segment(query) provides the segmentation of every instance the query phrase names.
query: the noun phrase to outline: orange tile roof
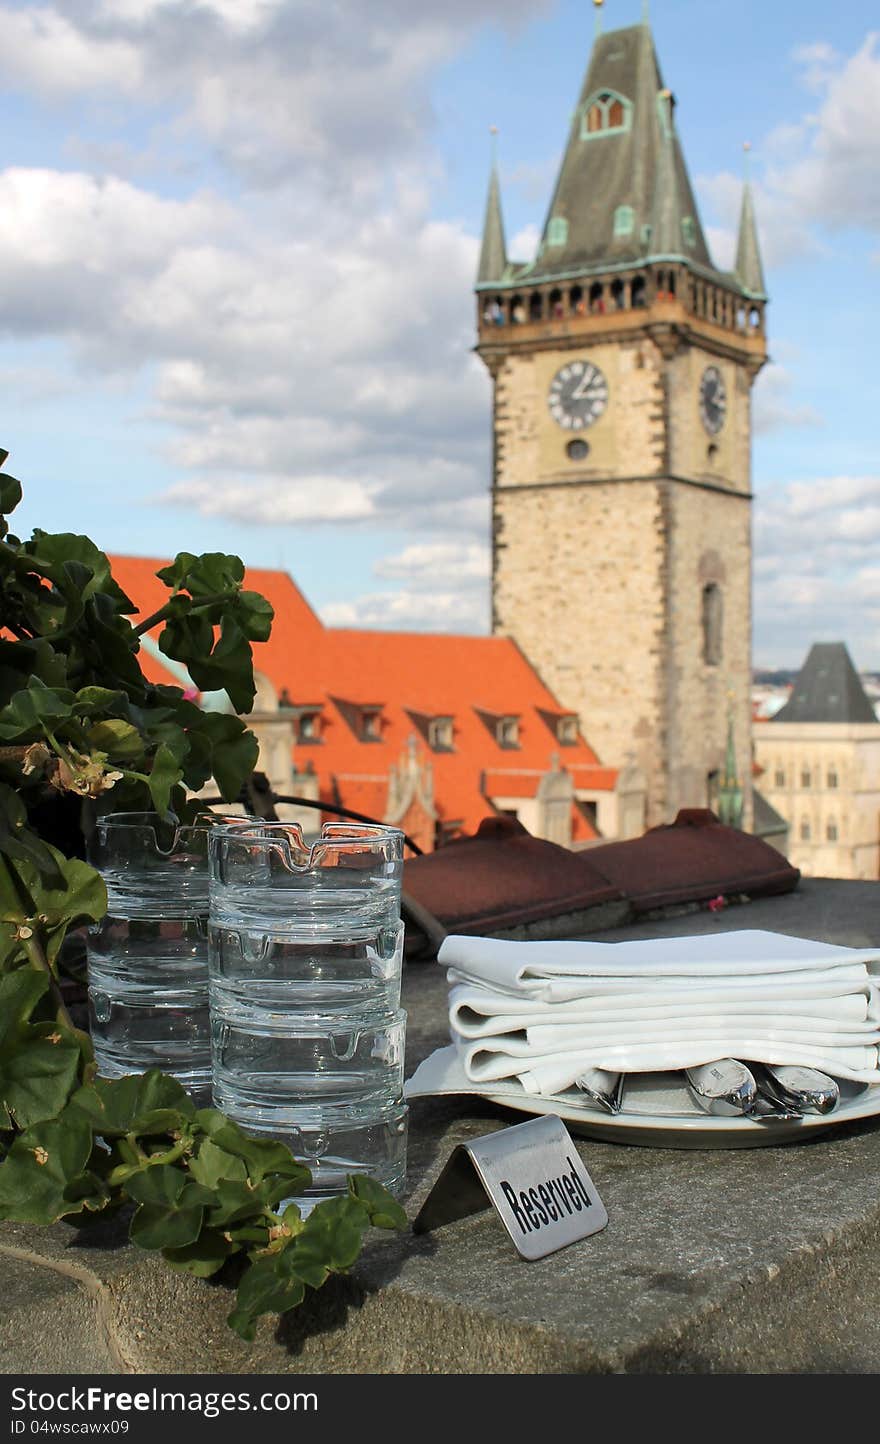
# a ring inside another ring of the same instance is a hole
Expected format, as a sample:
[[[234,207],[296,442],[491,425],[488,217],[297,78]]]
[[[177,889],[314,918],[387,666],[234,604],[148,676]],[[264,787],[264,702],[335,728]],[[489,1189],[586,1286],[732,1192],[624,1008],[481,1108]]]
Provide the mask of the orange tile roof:
[[[285,686],[294,705],[322,701],[321,742],[296,748],[297,763],[311,762],[318,773],[322,797],[333,800],[335,786],[343,805],[381,816],[385,805],[384,779],[402,757],[413,734],[433,767],[435,802],[440,821],[459,823],[469,833],[493,810],[480,784],[497,771],[507,776],[513,767],[534,777],[533,797],[539,776],[561,762],[572,774],[576,787],[614,788],[617,771],[603,767],[581,735],[573,746],[561,747],[552,728],[553,717],[567,715],[513,640],[507,638],[327,628],[285,572],[247,568],[245,585],[265,595],[276,611],[270,641],[254,646],[255,668],[266,675],[279,693]],[[114,576],[144,616],[158,608],[168,593],[154,572],[166,563],[144,558],[112,557]],[[346,718],[346,705],[382,704],[378,741],[361,741]],[[413,718],[453,717],[453,750],[432,752]],[[502,748],[484,716],[518,716],[519,748]],[[144,671],[152,681],[176,682],[154,658],[141,651]],[[497,796],[519,795],[504,789],[499,779]]]

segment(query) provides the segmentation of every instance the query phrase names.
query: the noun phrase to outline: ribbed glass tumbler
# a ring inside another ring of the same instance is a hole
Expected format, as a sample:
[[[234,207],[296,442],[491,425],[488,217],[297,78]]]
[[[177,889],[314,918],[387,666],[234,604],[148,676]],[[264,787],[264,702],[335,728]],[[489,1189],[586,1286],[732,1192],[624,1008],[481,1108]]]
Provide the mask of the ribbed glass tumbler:
[[[177,1078],[202,1105],[209,1101],[211,1078],[207,938],[208,894],[208,820],[186,827],[152,813],[120,813],[100,819],[89,847],[89,860],[101,874],[108,889],[108,913],[88,936],[88,985],[91,1034],[100,1076],[113,1078],[157,1067]]]
[[[250,1133],[282,1138],[313,1173],[309,1200],[345,1191],[347,1174],[369,1174],[394,1192],[401,1192],[405,1182],[407,1109],[402,1100],[406,1014],[399,1009],[404,928],[400,915],[403,835],[397,828],[328,822],[315,842],[307,843],[298,825],[245,819],[215,827],[210,840],[209,962],[214,1104]]]

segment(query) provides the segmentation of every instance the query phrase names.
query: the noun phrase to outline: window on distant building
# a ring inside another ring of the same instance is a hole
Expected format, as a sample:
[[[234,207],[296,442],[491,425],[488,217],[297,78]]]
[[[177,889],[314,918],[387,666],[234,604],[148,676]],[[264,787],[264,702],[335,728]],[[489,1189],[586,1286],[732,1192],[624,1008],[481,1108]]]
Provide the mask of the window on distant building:
[[[812,785],[812,776],[810,768],[804,765],[801,770],[800,781],[801,787],[808,790]]]
[[[694,220],[691,216],[684,216],[681,222],[681,231],[684,242],[688,247],[695,247],[696,243],[696,228]]]
[[[449,716],[438,716],[430,719],[428,723],[428,743],[432,750],[436,752],[453,751],[453,718]]]
[[[835,842],[838,840],[838,827],[835,819],[829,818],[826,824],[826,841]]]
[[[805,818],[801,820],[800,827],[800,841],[809,841],[811,837],[811,825],[809,820]]]
[[[837,789],[839,784],[837,769],[833,766],[828,768],[827,777],[827,787],[830,789]]]
[[[786,781],[786,775],[783,768],[777,768],[775,771],[774,781],[776,788],[784,788]]]
[[[720,586],[714,582],[709,582],[703,587],[702,602],[703,662],[708,665],[719,665],[722,659],[723,599]]]
[[[624,97],[612,91],[604,90],[591,97],[583,107],[581,122],[581,138],[587,140],[627,130],[631,127],[632,103]]]
[[[496,727],[496,736],[499,746],[508,749],[519,748],[519,719],[514,716],[505,716],[498,719]]]

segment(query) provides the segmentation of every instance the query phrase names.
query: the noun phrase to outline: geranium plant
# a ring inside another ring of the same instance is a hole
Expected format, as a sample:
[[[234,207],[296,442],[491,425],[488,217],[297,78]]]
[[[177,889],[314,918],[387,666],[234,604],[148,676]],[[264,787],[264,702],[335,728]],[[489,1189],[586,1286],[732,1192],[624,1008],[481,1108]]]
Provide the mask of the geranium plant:
[[[7,518],[22,498],[18,480],[0,472],[0,1218],[46,1225],[63,1218],[81,1225],[132,1203],[131,1241],[161,1253],[170,1266],[206,1278],[235,1256],[244,1263],[230,1325],[249,1340],[261,1313],[285,1311],[356,1259],[367,1227],[402,1228],[406,1215],[388,1193],[371,1179],[350,1179],[348,1195],[320,1202],[305,1220],[287,1199],[309,1186],[310,1172],[279,1142],[252,1139],[215,1109],[199,1109],[177,1081],[156,1071],[112,1081],[97,1078],[90,1038],[73,1024],[59,986],[59,958],[67,935],[105,915],[107,900],[102,878],[85,862],[84,833],[96,811],[150,810],[192,816],[191,795],[213,778],[224,800],[234,800],[257,759],[257,741],[238,716],[201,711],[178,687],[149,683],[139,664],[140,636],[160,625],[159,648],[185,666],[199,689],[224,689],[237,713],[248,713],[255,695],[251,643],[268,638],[273,613],[266,599],[243,588],[243,563],[234,555],[182,553],[159,573],[169,597],[155,613],[133,626],[136,609],[113,579],[108,558],[85,536],[37,531],[25,542],[10,533]]]

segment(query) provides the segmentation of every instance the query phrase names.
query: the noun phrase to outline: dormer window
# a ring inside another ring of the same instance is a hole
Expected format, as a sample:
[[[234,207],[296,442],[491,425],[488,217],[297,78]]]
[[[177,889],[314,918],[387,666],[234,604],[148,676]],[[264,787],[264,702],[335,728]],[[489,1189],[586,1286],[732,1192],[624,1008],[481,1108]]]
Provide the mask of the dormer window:
[[[383,704],[376,702],[361,702],[332,697],[331,700],[353,735],[360,742],[382,742],[382,718]]]
[[[507,749],[516,749],[520,746],[519,731],[519,719],[515,716],[503,716],[498,718],[496,725],[496,739],[500,747]]]
[[[561,216],[553,216],[550,220],[547,229],[547,245],[552,247],[565,245],[568,238],[568,220]]]
[[[681,222],[681,232],[685,245],[691,248],[695,247],[697,238],[695,222],[692,216],[684,216]]]
[[[576,714],[567,714],[559,717],[557,721],[556,735],[559,743],[564,746],[573,746],[577,744],[578,736],[578,718]]]
[[[581,139],[590,139],[627,130],[631,127],[632,103],[616,92],[604,90],[591,97],[584,106],[581,118]]]
[[[617,207],[614,213],[613,228],[613,236],[617,238],[630,236],[634,230],[634,208],[629,205],[622,205]]]
[[[437,716],[429,719],[427,727],[428,744],[434,752],[449,752],[453,750],[453,718],[449,716]]]
[[[309,744],[321,741],[320,730],[320,714],[316,711],[302,711],[299,718],[298,737],[300,744]]]
[[[361,741],[373,742],[381,740],[381,714],[379,708],[363,708],[361,714]]]

